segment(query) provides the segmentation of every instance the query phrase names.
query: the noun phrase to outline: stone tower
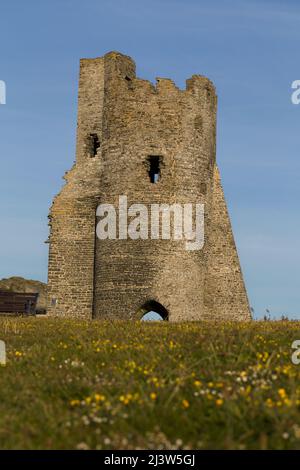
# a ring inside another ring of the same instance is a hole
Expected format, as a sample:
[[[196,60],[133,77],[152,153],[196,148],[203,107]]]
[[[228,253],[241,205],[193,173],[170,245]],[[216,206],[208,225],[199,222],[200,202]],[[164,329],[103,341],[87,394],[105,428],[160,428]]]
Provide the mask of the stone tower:
[[[215,158],[216,148],[216,115],[217,99],[213,84],[204,76],[194,75],[186,81],[186,90],[179,90],[171,79],[157,78],[156,85],[136,77],[134,60],[117,52],[111,52],[97,59],[81,59],[80,67],[76,164],[65,176],[66,184],[54,201],[50,212],[49,291],[48,314],[89,318],[137,319],[151,309],[170,321],[209,319],[247,320],[251,318],[243,279]],[[99,204],[106,203],[118,208],[119,198],[127,195],[128,205],[139,203],[148,207],[152,204],[204,204],[205,243],[202,250],[186,251],[184,240],[150,239],[115,239],[100,240],[96,235],[96,210]]]

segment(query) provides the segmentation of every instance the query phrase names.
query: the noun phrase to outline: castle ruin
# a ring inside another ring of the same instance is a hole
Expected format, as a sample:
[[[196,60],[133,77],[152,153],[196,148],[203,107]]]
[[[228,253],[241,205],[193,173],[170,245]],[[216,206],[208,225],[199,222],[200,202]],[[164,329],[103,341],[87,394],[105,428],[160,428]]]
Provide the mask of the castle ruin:
[[[157,78],[156,85],[136,77],[134,60],[117,52],[111,52],[99,58],[80,60],[76,164],[65,176],[66,184],[54,200],[50,214],[50,238],[48,288],[48,314],[81,318],[140,319],[148,310],[154,310],[169,321],[210,320],[247,320],[251,318],[248,301],[216,161],[216,120],[217,98],[213,84],[204,76],[194,75],[186,81],[186,90],[180,90],[170,79]],[[128,204],[138,203],[147,206],[152,204],[203,203],[205,210],[205,242],[202,250],[187,251],[183,240],[147,239],[114,239],[100,240],[96,235],[96,209],[101,202],[118,206],[120,195],[127,195]]]

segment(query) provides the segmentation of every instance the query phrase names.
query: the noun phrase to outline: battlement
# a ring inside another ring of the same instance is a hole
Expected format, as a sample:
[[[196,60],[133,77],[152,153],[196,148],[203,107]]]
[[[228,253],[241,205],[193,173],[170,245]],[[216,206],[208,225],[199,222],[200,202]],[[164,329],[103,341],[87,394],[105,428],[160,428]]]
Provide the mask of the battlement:
[[[101,64],[104,69],[105,80],[117,79],[126,81],[132,91],[136,88],[144,88],[154,93],[165,92],[169,91],[172,92],[176,91],[179,93],[201,91],[206,91],[213,95],[216,94],[214,85],[207,77],[200,75],[194,75],[186,80],[186,88],[182,90],[178,87],[172,79],[168,78],[156,77],[156,84],[154,84],[148,80],[140,78],[136,76],[136,65],[134,60],[130,57],[115,51],[112,51],[105,54],[104,56],[95,58],[84,58],[80,60],[81,74],[85,76],[84,72],[86,68],[90,71]]]
[[[106,54],[102,57],[90,59],[82,59],[80,63],[78,115],[77,150],[77,161],[79,162],[91,156],[99,156],[107,141],[108,135],[114,135],[116,139],[121,139],[120,133],[127,132],[127,138],[130,133],[130,126],[134,126],[136,131],[140,126],[140,131],[146,140],[158,140],[154,137],[150,138],[152,132],[147,129],[151,126],[156,135],[170,134],[180,127],[179,123],[185,115],[187,119],[198,123],[195,130],[204,131],[199,127],[199,123],[204,123],[208,131],[214,130],[217,99],[214,86],[209,79],[200,75],[194,75],[186,80],[186,89],[180,89],[171,78],[156,77],[156,83],[137,77],[135,62],[128,56],[114,51]],[[100,152],[91,151],[97,144]],[[128,123],[128,128],[124,127],[125,121]],[[140,119],[143,115],[145,122]]]

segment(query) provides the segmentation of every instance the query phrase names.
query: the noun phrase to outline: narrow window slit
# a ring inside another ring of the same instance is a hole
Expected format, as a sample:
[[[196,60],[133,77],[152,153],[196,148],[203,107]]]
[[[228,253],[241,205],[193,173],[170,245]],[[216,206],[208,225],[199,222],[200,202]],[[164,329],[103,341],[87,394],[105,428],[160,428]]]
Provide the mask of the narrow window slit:
[[[95,157],[97,154],[98,150],[100,147],[100,142],[97,134],[93,133],[94,134],[90,134],[90,153],[92,157]]]
[[[155,184],[159,181],[160,177],[160,157],[158,156],[149,156],[148,160],[149,162],[149,175],[151,183]]]

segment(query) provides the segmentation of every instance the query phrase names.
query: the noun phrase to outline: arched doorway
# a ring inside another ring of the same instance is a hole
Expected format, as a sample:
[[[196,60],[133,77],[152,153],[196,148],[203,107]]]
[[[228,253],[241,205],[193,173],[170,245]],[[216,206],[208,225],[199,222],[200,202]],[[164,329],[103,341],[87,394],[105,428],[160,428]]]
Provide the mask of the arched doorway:
[[[139,316],[142,321],[167,321],[169,317],[169,314],[167,309],[157,301],[152,300],[147,302],[141,307],[141,308],[138,313]]]

